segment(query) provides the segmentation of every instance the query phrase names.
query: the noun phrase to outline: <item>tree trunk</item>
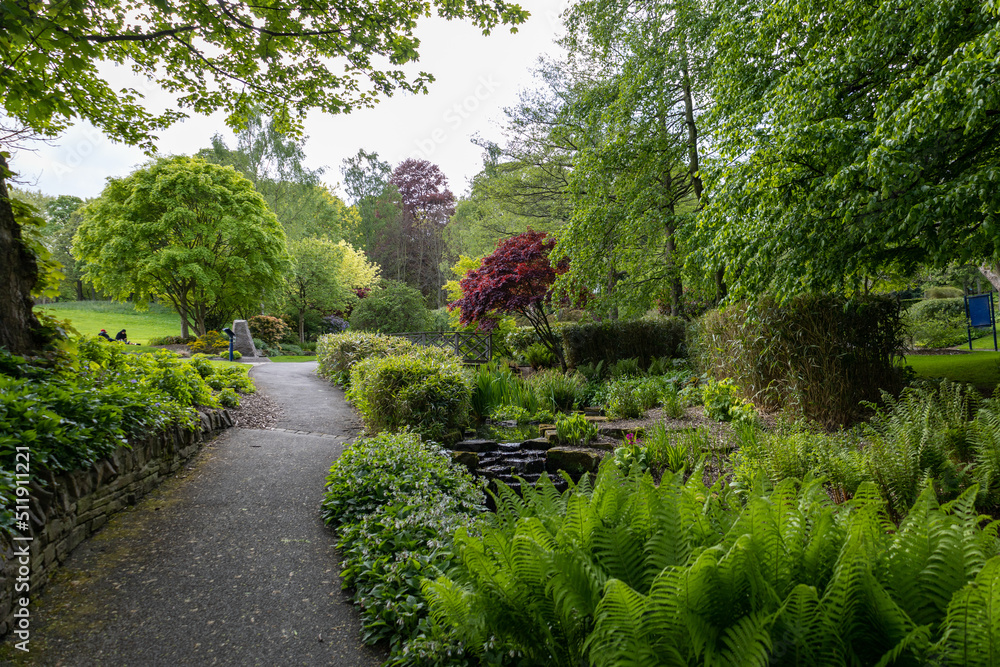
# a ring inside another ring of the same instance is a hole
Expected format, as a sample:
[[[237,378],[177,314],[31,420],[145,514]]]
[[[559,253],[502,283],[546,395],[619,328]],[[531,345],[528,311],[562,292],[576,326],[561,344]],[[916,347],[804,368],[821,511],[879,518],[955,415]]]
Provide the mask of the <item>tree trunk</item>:
[[[979,266],[979,270],[983,275],[988,280],[995,290],[1000,291],[1000,263],[994,263],[989,265],[985,264]]]
[[[687,127],[689,160],[689,174],[695,195],[699,201],[699,208],[701,204],[703,186],[699,173],[698,132],[694,114],[693,94],[689,72],[689,66],[686,42],[682,42],[682,75],[683,79],[682,86],[685,111],[685,123]]]
[[[77,299],[79,301],[84,301],[84,293],[83,284],[82,280],[75,280]]]
[[[33,303],[31,292],[38,279],[38,267],[34,256],[22,242],[21,230],[15,219],[4,176],[8,173],[5,157],[0,153],[0,346],[15,354],[23,354],[36,350],[42,343],[38,330],[39,324],[32,311]]]
[[[182,303],[179,307],[179,313],[181,321],[181,335],[182,339],[187,339],[189,336],[189,328],[186,304]]]
[[[300,308],[298,313],[299,335],[300,344],[305,343],[304,324],[304,309]]]

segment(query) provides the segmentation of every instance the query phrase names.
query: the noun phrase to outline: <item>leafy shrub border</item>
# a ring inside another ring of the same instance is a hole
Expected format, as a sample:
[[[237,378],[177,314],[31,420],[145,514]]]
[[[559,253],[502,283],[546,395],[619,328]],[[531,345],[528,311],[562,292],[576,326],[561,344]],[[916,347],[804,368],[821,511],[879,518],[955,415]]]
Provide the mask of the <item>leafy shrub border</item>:
[[[486,515],[483,482],[474,479],[467,470],[452,465],[448,452],[410,432],[360,439],[349,447],[330,468],[322,510],[325,522],[336,530],[342,561],[342,587],[352,591],[353,600],[360,606],[363,640],[369,644],[388,639],[394,664],[416,664],[437,665],[462,664],[463,649],[432,622],[420,587],[422,578],[436,578],[448,570],[453,559],[451,539],[459,525],[474,535]]]

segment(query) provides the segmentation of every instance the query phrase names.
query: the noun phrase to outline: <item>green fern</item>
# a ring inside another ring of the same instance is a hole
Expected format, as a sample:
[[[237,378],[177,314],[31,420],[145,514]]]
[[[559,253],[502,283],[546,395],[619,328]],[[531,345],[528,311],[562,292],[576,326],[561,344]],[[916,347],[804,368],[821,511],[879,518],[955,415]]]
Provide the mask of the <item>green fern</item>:
[[[516,501],[498,489],[500,516],[479,538],[460,530],[455,538],[456,568],[449,577],[424,584],[435,624],[453,629],[462,645],[485,663],[539,665],[809,665],[993,664],[1000,641],[1000,547],[997,522],[986,523],[975,511],[976,488],[941,506],[932,485],[925,484],[898,529],[875,483],[860,483],[850,501],[835,506],[819,479],[783,480],[770,492],[747,490],[742,504],[734,506],[719,487],[706,488],[700,476],[665,475],[657,487],[648,474],[624,473],[607,463],[592,485],[588,480],[560,494],[545,481]]]
[[[940,652],[942,664],[949,664],[993,666],[1000,664],[1000,557],[994,557],[988,561],[973,581],[956,593],[949,605],[942,638],[935,649]]]
[[[977,418],[973,424],[973,445],[977,467],[977,476],[985,497],[991,502],[996,502],[1000,497],[1000,410],[992,400],[988,405],[978,411]]]

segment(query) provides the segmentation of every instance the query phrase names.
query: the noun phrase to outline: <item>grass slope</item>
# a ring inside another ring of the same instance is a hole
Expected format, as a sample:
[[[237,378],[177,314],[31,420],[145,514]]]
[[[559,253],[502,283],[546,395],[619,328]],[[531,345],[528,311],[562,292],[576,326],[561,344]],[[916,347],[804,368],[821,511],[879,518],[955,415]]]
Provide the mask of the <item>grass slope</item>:
[[[905,358],[905,363],[911,366],[920,377],[933,378],[947,378],[953,381],[973,384],[982,389],[990,391],[1000,383],[1000,352],[985,351],[961,355],[910,355]],[[990,336],[990,347],[992,347],[992,336]]]
[[[95,336],[103,327],[113,339],[119,330],[126,329],[130,341],[145,344],[152,338],[180,335],[180,317],[171,309],[158,304],[151,304],[147,312],[137,312],[132,303],[121,303],[102,301],[78,301],[74,302],[61,302],[36,306],[36,310],[42,311],[60,319],[67,320],[84,336]]]

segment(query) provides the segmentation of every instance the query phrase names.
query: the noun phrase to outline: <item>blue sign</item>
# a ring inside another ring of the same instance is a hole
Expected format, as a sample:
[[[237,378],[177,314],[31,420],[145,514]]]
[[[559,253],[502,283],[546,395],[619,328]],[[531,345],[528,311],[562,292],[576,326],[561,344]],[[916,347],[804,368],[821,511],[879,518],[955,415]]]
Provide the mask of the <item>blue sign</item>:
[[[992,294],[980,294],[982,295],[968,296],[966,299],[966,305],[971,327],[987,327],[993,324],[991,313]]]

